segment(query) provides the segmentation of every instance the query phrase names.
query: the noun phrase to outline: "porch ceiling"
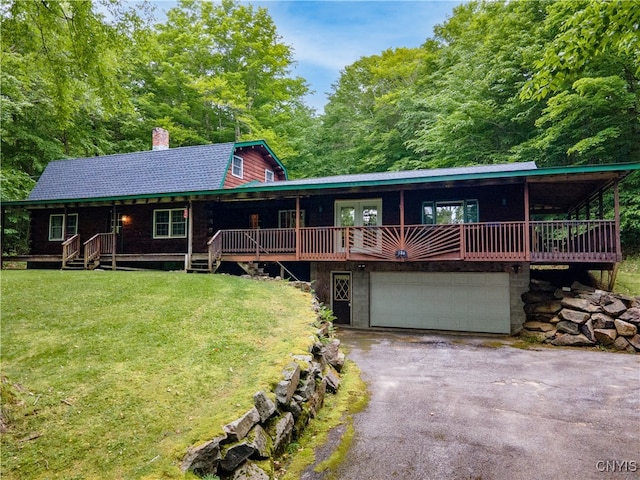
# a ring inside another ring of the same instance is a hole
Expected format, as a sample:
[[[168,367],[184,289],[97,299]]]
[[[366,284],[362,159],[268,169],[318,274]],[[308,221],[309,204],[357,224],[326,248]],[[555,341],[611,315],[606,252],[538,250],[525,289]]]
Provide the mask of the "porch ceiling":
[[[600,191],[604,193],[612,188],[615,180],[622,177],[613,172],[607,175],[562,175],[538,178],[529,178],[529,200],[532,214],[555,213],[567,213],[584,204],[589,200],[597,200]]]

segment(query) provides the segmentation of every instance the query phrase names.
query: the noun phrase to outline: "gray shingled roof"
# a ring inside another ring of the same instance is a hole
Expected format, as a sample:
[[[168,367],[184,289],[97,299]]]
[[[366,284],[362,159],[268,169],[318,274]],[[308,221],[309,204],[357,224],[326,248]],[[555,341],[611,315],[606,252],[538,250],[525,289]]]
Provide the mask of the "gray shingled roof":
[[[535,162],[514,162],[516,163],[475,166],[448,168],[382,172],[344,175],[293,180],[275,182],[267,185],[306,186],[317,185],[389,182],[404,180],[436,180],[442,177],[450,177],[470,175],[497,174],[511,172],[535,170],[537,168]]]
[[[31,201],[46,200],[81,199],[119,197],[136,195],[178,193],[214,190],[222,188],[227,167],[236,145],[232,142],[208,145],[175,148],[158,151],[148,151],[55,161],[49,163],[29,197]]]

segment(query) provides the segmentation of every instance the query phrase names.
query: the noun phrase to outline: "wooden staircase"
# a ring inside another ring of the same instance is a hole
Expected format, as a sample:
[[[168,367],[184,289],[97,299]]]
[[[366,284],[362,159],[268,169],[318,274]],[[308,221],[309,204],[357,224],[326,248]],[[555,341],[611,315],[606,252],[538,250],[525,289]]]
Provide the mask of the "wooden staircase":
[[[248,275],[255,276],[265,276],[264,268],[260,266],[257,262],[236,262]]]

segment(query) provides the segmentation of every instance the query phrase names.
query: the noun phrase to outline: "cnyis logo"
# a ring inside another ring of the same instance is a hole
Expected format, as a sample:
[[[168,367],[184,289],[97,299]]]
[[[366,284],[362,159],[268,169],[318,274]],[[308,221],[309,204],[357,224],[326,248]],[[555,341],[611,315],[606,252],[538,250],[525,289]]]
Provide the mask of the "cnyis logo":
[[[600,472],[607,472],[611,473],[616,472],[626,473],[627,472],[634,472],[638,471],[637,461],[617,460],[600,460],[596,462],[596,469]]]

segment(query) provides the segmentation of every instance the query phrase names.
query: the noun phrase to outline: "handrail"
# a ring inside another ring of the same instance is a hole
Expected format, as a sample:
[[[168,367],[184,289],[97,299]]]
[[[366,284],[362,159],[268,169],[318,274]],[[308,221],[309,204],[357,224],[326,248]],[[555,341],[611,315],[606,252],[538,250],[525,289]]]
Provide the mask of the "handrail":
[[[92,237],[83,244],[84,248],[84,268],[87,269],[90,262],[98,260],[102,254],[110,253],[113,254],[113,233],[98,233]]]
[[[80,251],[80,238],[79,234],[75,234],[61,244],[63,248],[62,255],[62,268],[66,267],[67,262],[78,256]]]
[[[208,271],[211,272],[213,271],[213,266],[214,260],[219,260],[221,256],[222,252],[221,245],[221,236],[222,232],[220,229],[216,234],[209,239],[207,243],[208,249]]]

